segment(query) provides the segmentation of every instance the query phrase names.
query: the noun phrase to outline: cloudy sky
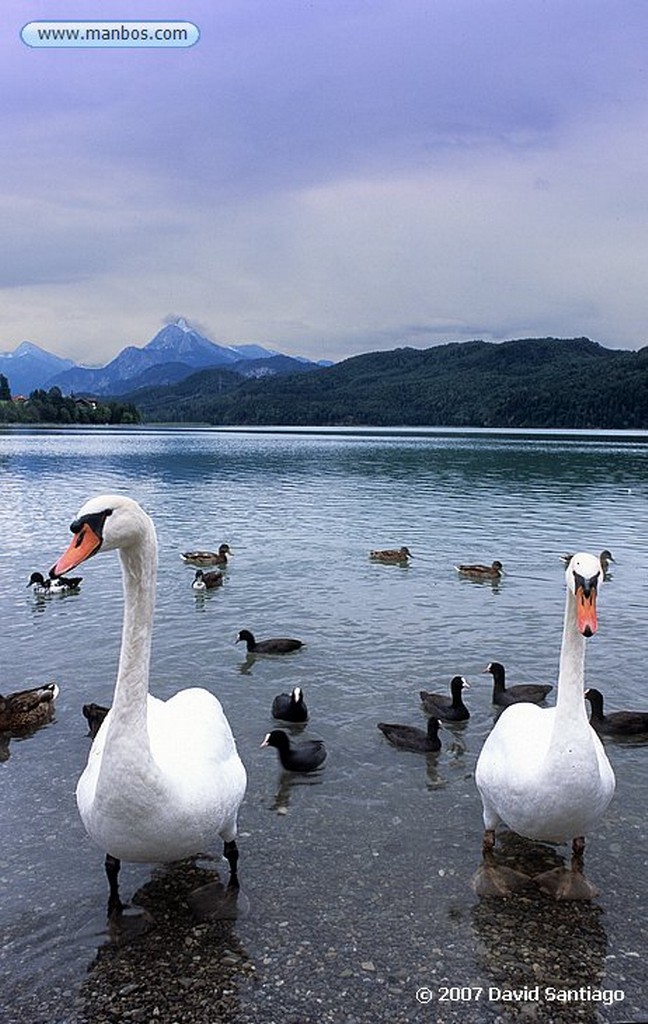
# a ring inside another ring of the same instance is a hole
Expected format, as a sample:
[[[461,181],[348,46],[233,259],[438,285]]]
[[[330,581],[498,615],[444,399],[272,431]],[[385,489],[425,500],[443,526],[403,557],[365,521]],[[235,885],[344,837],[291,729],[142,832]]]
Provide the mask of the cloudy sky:
[[[3,0],[0,73],[1,145],[0,350],[9,351],[25,339],[82,362],[106,362],[127,344],[144,345],[169,318],[182,316],[221,344],[260,342],[290,353],[337,360],[359,352],[408,345],[423,347],[452,340],[586,335],[608,347],[635,348],[648,344],[648,4],[643,0],[127,0]],[[25,22],[77,18],[184,19],[200,27],[201,40],[190,49],[31,49],[18,36]]]

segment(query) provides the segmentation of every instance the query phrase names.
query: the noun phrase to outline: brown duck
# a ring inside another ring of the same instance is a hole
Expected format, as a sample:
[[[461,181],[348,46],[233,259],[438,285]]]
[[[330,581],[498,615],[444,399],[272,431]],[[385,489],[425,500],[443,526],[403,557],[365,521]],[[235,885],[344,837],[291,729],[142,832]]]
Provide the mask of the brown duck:
[[[219,547],[217,552],[209,551],[192,551],[181,553],[180,557],[187,564],[199,567],[222,566],[226,566],[228,562],[228,558],[232,553],[227,543],[223,543]]]
[[[379,562],[385,564],[406,564],[411,557],[413,557],[408,547],[403,546],[399,549],[395,549],[373,550],[369,552],[369,558],[373,561]]]
[[[7,732],[18,733],[28,731],[46,723],[51,719],[54,709],[54,701],[58,695],[59,689],[55,683],[50,683],[43,686],[16,692],[0,697],[0,732]]]
[[[479,564],[463,564],[454,567],[461,575],[475,579],[481,580],[496,581],[501,579],[503,568],[502,564],[499,560],[495,560],[490,566]]]
[[[192,588],[196,591],[203,591],[213,589],[223,585],[224,579],[224,574],[220,570],[216,570],[209,572],[205,572],[201,569],[197,569],[192,584]]]

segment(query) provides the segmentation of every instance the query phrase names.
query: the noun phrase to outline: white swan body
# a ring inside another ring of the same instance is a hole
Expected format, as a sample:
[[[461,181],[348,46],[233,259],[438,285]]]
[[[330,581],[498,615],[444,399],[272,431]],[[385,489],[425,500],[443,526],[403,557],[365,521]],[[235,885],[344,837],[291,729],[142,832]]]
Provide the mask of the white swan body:
[[[490,743],[493,732],[486,741],[478,762],[475,779],[483,801],[485,829],[493,829],[501,821],[521,836],[541,841],[564,842],[586,834],[601,817],[609,804],[615,788],[614,774],[598,736],[583,736],[581,742],[573,733],[560,745],[561,721],[556,722],[556,708],[543,709],[531,704],[511,705],[501,714],[496,727],[498,731]]]
[[[78,782],[76,793],[78,809],[87,833],[98,846],[120,860],[144,862],[168,862],[185,858],[210,849],[217,834],[227,842],[235,838],[237,829],[237,812],[245,790],[245,775],[228,722],[217,699],[202,688],[183,690],[166,702],[147,695],[147,728],[149,735],[149,752],[134,749],[129,737],[122,737],[112,708],[91,749],[87,765]]]
[[[589,724],[584,703],[584,674],[585,640],[597,628],[593,604],[597,583],[603,576],[599,559],[587,553],[573,556],[566,572],[567,594],[556,708],[543,709],[531,704],[516,704],[505,709],[485,742],[477,763],[475,778],[482,799],[485,830],[493,830],[500,821],[519,834],[534,840],[561,842],[584,836],[601,817],[613,797],[615,785],[614,774],[599,738]],[[581,612],[583,580],[587,607]]]
[[[86,767],[77,784],[77,803],[81,818],[90,838],[112,858],[144,862],[167,862],[207,851],[217,835],[235,849],[238,811],[246,789],[246,772],[238,754],[230,726],[217,698],[204,688],[188,688],[164,702],[148,694],[149,665],[155,592],[157,545],[153,523],[136,502],[123,496],[107,495],[86,502],[72,526],[75,538],[53,570],[62,573],[100,550],[118,548],[122,564],[125,604],[121,652],[112,707],[92,746]]]

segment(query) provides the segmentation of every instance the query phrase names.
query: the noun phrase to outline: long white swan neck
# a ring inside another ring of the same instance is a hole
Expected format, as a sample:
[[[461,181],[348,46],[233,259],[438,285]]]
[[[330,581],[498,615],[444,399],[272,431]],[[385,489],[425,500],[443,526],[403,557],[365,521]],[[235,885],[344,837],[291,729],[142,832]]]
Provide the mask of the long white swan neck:
[[[569,717],[571,721],[581,721],[587,725],[587,716],[585,708],[584,689],[586,640],[577,627],[576,606],[574,595],[568,588],[566,602],[556,704],[558,718]]]
[[[139,741],[148,745],[147,718],[147,704],[153,616],[155,601],[157,555],[157,543],[154,529],[151,523],[139,543],[120,548],[124,595],[124,614],[121,650],[113,703],[113,724],[124,721],[132,738],[139,733]]]

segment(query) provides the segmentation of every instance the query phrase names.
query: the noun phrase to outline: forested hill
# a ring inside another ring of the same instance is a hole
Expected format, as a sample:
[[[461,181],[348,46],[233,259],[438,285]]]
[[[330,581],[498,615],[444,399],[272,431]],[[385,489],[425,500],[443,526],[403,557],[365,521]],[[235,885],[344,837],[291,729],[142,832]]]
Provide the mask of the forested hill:
[[[241,383],[215,371],[202,371],[185,380],[181,386],[138,392],[130,396],[147,421],[198,421],[221,425],[378,425],[648,429],[648,347],[637,352],[607,349],[585,338],[569,339],[544,338],[492,343],[479,341],[447,344],[423,350],[406,348],[357,356],[325,369]]]

